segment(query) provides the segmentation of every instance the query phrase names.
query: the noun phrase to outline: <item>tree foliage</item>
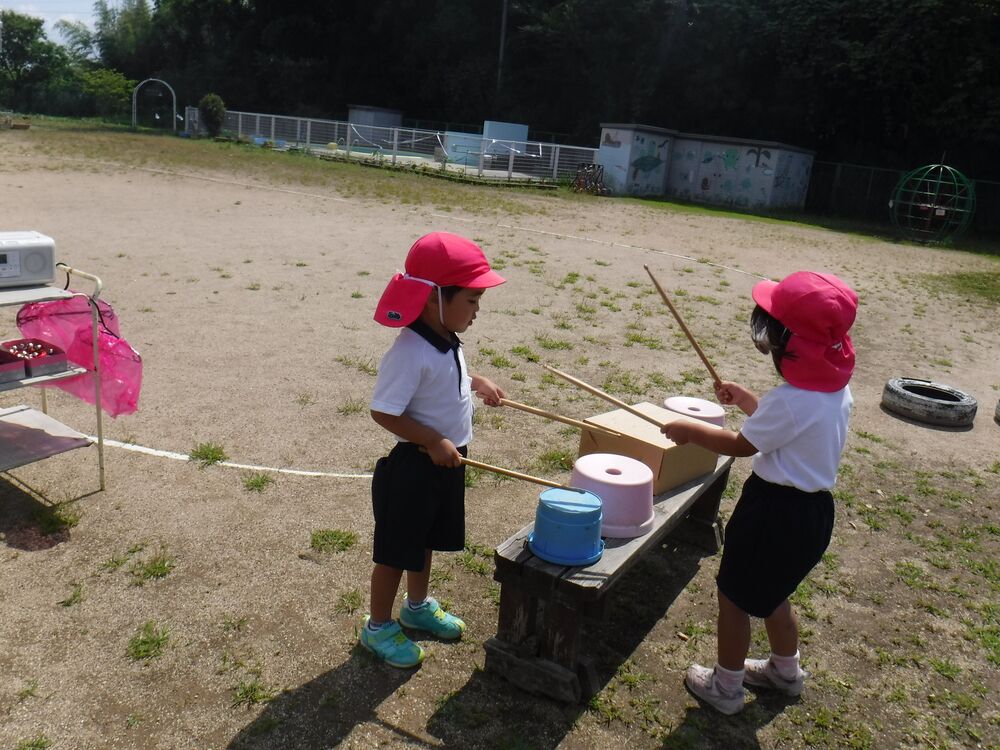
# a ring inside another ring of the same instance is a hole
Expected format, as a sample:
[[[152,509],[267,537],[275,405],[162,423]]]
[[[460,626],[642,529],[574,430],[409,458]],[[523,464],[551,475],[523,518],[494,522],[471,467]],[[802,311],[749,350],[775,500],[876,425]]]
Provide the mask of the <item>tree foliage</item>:
[[[216,137],[220,134],[225,118],[225,106],[223,100],[216,94],[210,93],[203,96],[198,105],[201,122],[209,132],[212,137]]]
[[[100,65],[137,80],[153,76],[171,82],[182,103],[196,101],[204,91],[216,91],[236,109],[341,118],[350,103],[396,108],[415,120],[473,124],[495,119],[530,123],[534,131],[555,131],[564,142],[594,143],[602,122],[638,122],[686,131],[786,142],[819,150],[821,157],[902,166],[937,160],[942,152],[981,177],[1000,177],[1000,5],[996,0],[618,0],[369,0],[364,3],[331,3],[324,0],[96,0],[97,23],[91,38],[80,28],[62,28],[71,64],[80,65],[96,50]],[[7,92],[31,89],[29,70],[2,68]],[[38,60],[57,54],[46,41],[28,54]],[[502,9],[508,8],[504,51],[500,54]]]

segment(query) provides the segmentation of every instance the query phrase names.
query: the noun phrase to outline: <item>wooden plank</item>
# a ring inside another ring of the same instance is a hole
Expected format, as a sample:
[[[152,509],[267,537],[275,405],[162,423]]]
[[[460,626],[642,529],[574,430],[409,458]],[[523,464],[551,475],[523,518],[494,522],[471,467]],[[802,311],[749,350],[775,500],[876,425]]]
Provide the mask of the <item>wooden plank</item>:
[[[683,485],[654,498],[654,522],[652,530],[644,536],[633,539],[607,539],[604,553],[599,561],[585,568],[570,568],[561,578],[558,584],[559,590],[579,589],[574,595],[584,600],[596,598],[635,563],[639,557],[659,542],[684,519],[686,513],[697,500],[728,472],[733,459],[729,457],[720,457],[715,470],[710,474]]]
[[[497,638],[489,638],[484,645],[486,653],[485,669],[501,676],[523,690],[568,703],[578,703],[581,698],[581,688],[578,676],[572,671],[546,660],[521,656]]]
[[[543,624],[540,636],[540,656],[568,669],[576,672],[579,643],[579,631],[581,619],[575,608],[562,605],[550,600],[544,603]]]
[[[501,586],[500,599],[500,608],[498,618],[497,637],[514,647],[521,647],[536,632],[538,601],[536,597],[527,594],[519,588],[509,584]],[[537,651],[537,642],[528,647],[532,655],[536,655]]]

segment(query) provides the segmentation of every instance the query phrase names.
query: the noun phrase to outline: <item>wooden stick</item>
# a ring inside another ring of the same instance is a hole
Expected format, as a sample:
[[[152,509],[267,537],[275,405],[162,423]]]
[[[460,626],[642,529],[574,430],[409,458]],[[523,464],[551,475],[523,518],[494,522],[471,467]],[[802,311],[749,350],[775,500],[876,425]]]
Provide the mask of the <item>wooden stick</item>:
[[[660,294],[664,302],[670,310],[678,323],[709,372],[716,388],[721,387],[721,380],[682,318],[653,274],[648,265],[644,265],[644,267]]]
[[[506,399],[500,399],[500,404],[532,414],[577,427],[581,429],[587,429],[614,437],[623,437],[620,433],[608,429],[595,424],[577,420]]]
[[[583,493],[584,490],[525,474],[487,464],[469,459],[463,457],[461,460],[463,464],[510,477],[523,480],[550,487]]]
[[[665,425],[652,417],[643,413],[642,412],[595,387],[588,384],[555,368],[548,365],[543,365],[545,369],[563,378],[584,390],[593,394],[644,420],[661,428]]]

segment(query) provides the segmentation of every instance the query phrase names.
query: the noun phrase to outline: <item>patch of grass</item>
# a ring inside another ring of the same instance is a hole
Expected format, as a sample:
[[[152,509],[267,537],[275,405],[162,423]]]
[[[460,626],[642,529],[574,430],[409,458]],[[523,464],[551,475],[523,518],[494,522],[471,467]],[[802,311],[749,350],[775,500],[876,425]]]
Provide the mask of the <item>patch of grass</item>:
[[[190,453],[189,460],[196,461],[200,464],[200,468],[204,468],[216,463],[228,460],[228,457],[223,447],[218,444],[209,442],[198,444]]]
[[[52,741],[43,734],[38,734],[33,738],[20,740],[14,750],[46,750],[52,746]]]
[[[363,597],[362,592],[356,588],[340,595],[334,607],[335,611],[342,614],[352,615],[363,605]]]
[[[364,412],[368,410],[368,403],[362,399],[351,399],[342,404],[337,407],[337,412],[344,416],[348,416]]]
[[[501,354],[496,356],[492,357],[490,361],[491,365],[497,368],[512,368],[516,365],[509,359]]]
[[[359,291],[356,290],[352,292],[351,297],[353,299],[359,299],[363,298],[363,294]]]
[[[32,680],[23,688],[17,693],[17,701],[20,703],[30,698],[38,696],[38,684],[37,680]]]
[[[563,284],[576,284],[580,277],[580,274],[577,272],[568,272],[561,282]]]
[[[604,391],[613,395],[645,395],[646,388],[636,376],[628,372],[619,371],[607,376],[604,380],[601,387]]]
[[[638,332],[628,332],[625,338],[625,345],[630,346],[634,344],[638,344],[646,347],[652,350],[659,350],[664,348],[662,342],[658,338]]]
[[[529,362],[538,362],[540,358],[538,354],[532,351],[528,346],[519,345],[512,348],[511,352]]]
[[[541,348],[548,350],[569,350],[573,349],[573,343],[563,340],[554,339],[547,336],[537,336],[536,340]]]
[[[946,659],[930,659],[930,665],[933,670],[950,681],[954,681],[961,672],[960,668],[952,662]]]
[[[72,585],[73,589],[69,596],[65,599],[59,602],[59,605],[65,607],[71,607],[83,601],[83,585],[80,583],[74,583]]]
[[[967,299],[980,301],[995,305],[1000,303],[1000,272],[963,272],[952,274],[928,275],[923,278],[929,287],[937,291],[944,291],[961,296]]]
[[[229,632],[242,632],[246,626],[248,621],[248,618],[244,616],[240,617],[235,617],[228,615],[224,617],[222,624],[222,630]]]
[[[176,560],[166,552],[165,548],[161,548],[157,553],[147,560],[136,560],[130,569],[133,585],[142,586],[148,581],[164,578],[176,567]]]
[[[355,532],[336,529],[320,529],[312,532],[310,543],[311,548],[320,552],[342,552],[350,549],[357,543],[358,537]]]
[[[267,473],[263,472],[253,472],[245,476],[242,479],[243,486],[246,491],[253,492],[262,493],[267,487],[275,482],[274,477]]]
[[[248,680],[244,680],[239,683],[233,688],[234,696],[232,704],[235,707],[243,705],[249,708],[255,705],[269,702],[276,696],[277,692],[267,686],[257,677]]]
[[[252,291],[257,291],[261,289],[261,284],[258,282],[251,282],[245,289]]]
[[[472,543],[466,543],[464,549],[456,558],[457,565],[478,576],[489,576],[492,572],[492,551],[483,546]]]
[[[41,533],[46,536],[63,532],[78,525],[82,515],[68,506],[62,505],[57,505],[44,508],[36,513],[34,517]]]
[[[127,654],[133,661],[148,660],[159,657],[169,640],[169,631],[167,626],[159,627],[155,621],[151,620],[144,623],[139,629],[136,634],[129,642],[127,649]]]
[[[337,356],[334,361],[373,377],[377,375],[377,365],[372,358],[361,359],[352,357],[342,356]]]
[[[543,466],[555,470],[572,470],[575,459],[575,452],[566,449],[558,448],[554,448],[542,453],[539,457],[539,463]]]

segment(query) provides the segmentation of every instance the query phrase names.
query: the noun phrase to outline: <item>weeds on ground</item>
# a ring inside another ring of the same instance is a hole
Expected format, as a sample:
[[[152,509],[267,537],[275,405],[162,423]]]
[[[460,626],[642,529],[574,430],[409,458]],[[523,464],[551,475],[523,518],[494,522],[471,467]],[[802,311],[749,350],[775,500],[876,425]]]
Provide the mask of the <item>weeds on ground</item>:
[[[267,686],[258,678],[255,677],[248,680],[241,680],[233,689],[234,695],[232,707],[243,706],[250,708],[256,705],[269,702],[277,695],[277,691]]]
[[[159,657],[169,640],[169,631],[166,625],[159,627],[155,621],[151,620],[144,623],[129,642],[127,649],[127,654],[133,661],[148,660]]]
[[[176,560],[167,553],[165,548],[162,548],[148,560],[136,560],[129,571],[132,577],[132,585],[143,586],[147,581],[165,578],[176,566]]]
[[[271,475],[264,472],[253,472],[243,478],[242,482],[245,491],[261,493],[269,486],[276,481]]]
[[[72,585],[73,589],[70,595],[65,599],[59,602],[59,605],[63,607],[71,607],[83,601],[83,584],[74,582]]]
[[[355,588],[339,596],[334,608],[335,611],[342,614],[352,615],[363,605],[363,596],[361,591]]]
[[[28,739],[22,739],[16,746],[16,750],[46,750],[52,746],[53,742],[43,734],[37,734],[34,738]]]
[[[41,533],[46,536],[66,531],[78,525],[82,515],[71,507],[64,505],[56,505],[43,508],[36,513],[34,517]]]
[[[195,448],[191,450],[189,457],[189,461],[197,461],[199,464],[199,468],[205,468],[216,463],[228,460],[228,457],[221,445],[209,442],[198,444]]]
[[[341,356],[337,356],[335,361],[347,367],[355,369],[360,372],[375,377],[377,374],[377,365],[372,357],[362,359],[353,357]]]
[[[347,551],[356,544],[358,537],[355,532],[336,529],[319,529],[311,532],[310,547],[316,551],[328,553]]]

